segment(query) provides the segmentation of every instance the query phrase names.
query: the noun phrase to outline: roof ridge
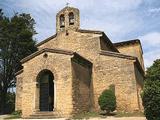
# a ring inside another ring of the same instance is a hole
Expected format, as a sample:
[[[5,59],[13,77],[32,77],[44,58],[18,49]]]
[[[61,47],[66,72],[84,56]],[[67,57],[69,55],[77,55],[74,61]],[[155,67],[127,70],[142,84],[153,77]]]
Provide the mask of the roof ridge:
[[[134,39],[132,40],[128,40],[119,42],[113,43],[116,47],[117,46],[124,44],[137,43],[137,42],[140,43],[140,40],[138,39]]]

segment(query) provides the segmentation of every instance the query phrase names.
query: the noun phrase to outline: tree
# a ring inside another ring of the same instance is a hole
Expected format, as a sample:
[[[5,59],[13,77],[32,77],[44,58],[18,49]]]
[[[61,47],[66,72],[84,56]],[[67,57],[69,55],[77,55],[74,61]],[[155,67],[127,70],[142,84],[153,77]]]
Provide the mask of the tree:
[[[110,112],[114,111],[116,108],[116,97],[114,91],[110,89],[106,89],[108,90],[104,90],[100,96],[98,100],[98,102],[100,106],[101,110],[106,111],[107,114]]]
[[[33,35],[37,34],[34,28],[35,23],[34,19],[29,15],[31,14],[24,14],[26,13],[20,14],[16,13],[13,17],[9,18],[5,16],[4,15],[1,9],[0,11],[0,79],[0,96],[1,104],[0,108],[1,112],[5,112],[4,110],[6,103],[6,97],[8,88],[15,86],[16,79],[15,78],[15,73],[21,69],[22,69],[22,67],[20,61],[23,58],[29,55],[37,50],[35,46],[36,42],[37,41],[33,40]]]
[[[144,108],[144,112],[147,119],[148,120],[160,120],[160,59],[156,59],[158,60],[154,61],[153,65],[147,69],[145,82],[143,91],[142,95],[142,99]]]

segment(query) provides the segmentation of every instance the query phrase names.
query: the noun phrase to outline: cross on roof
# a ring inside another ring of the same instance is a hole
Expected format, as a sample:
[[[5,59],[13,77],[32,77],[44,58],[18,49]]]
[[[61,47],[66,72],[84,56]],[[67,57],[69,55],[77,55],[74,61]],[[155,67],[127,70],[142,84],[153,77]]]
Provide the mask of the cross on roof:
[[[66,4],[67,8],[69,5],[68,1]]]

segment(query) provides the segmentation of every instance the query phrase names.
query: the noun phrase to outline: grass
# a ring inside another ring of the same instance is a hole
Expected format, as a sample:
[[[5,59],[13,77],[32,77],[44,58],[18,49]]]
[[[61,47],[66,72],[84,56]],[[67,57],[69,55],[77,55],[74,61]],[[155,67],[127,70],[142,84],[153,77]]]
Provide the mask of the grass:
[[[5,118],[3,119],[16,119],[21,118],[21,111],[16,111],[12,113],[12,114]]]
[[[74,115],[72,119],[79,119],[77,120],[83,119],[87,119],[97,117],[101,117],[103,116],[95,112],[84,112],[86,113],[81,113],[75,115],[75,117]]]
[[[79,119],[77,120],[84,119],[95,118],[96,117],[101,118],[105,118],[109,116],[120,117],[144,117],[144,116],[143,112],[131,112],[133,113],[125,112],[115,112],[111,113],[108,115],[103,115],[99,113],[95,112],[87,112],[85,113],[81,113],[76,115],[71,119]]]
[[[22,117],[18,115],[11,115],[5,118],[3,119],[17,119]]]
[[[131,112],[133,113],[125,112],[117,112],[115,116],[116,117],[144,117],[144,113],[142,112]]]
[[[85,113],[81,113],[77,114],[70,119],[73,119],[78,120],[76,119],[81,120],[82,119],[97,118],[105,118],[109,116],[120,117],[144,117],[144,116],[143,112],[131,112],[133,113],[125,112],[115,112],[111,113],[108,115],[103,115],[99,113],[95,112],[83,112]],[[4,119],[16,119],[21,118],[21,113],[19,112],[15,112],[13,113],[9,116]]]

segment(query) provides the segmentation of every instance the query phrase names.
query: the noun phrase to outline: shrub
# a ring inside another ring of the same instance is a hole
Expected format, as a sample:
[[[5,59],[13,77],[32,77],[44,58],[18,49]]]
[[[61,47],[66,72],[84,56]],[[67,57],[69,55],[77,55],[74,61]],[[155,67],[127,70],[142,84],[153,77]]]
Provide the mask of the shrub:
[[[98,102],[100,106],[101,110],[105,111],[107,114],[115,110],[116,108],[116,98],[115,93],[110,89],[106,89],[108,90],[104,90],[98,99]]]
[[[142,98],[144,109],[144,113],[147,119],[148,120],[160,120],[160,81],[151,81],[149,80],[145,82],[144,89],[142,94]]]
[[[153,65],[147,69],[146,73],[146,77],[144,86],[142,96],[142,100],[144,108],[144,113],[147,119],[148,120],[160,120],[160,59],[156,59],[158,60],[154,61]]]
[[[8,92],[6,96],[6,102],[5,109],[5,113],[10,114],[8,113],[12,113],[15,109],[15,93]]]

